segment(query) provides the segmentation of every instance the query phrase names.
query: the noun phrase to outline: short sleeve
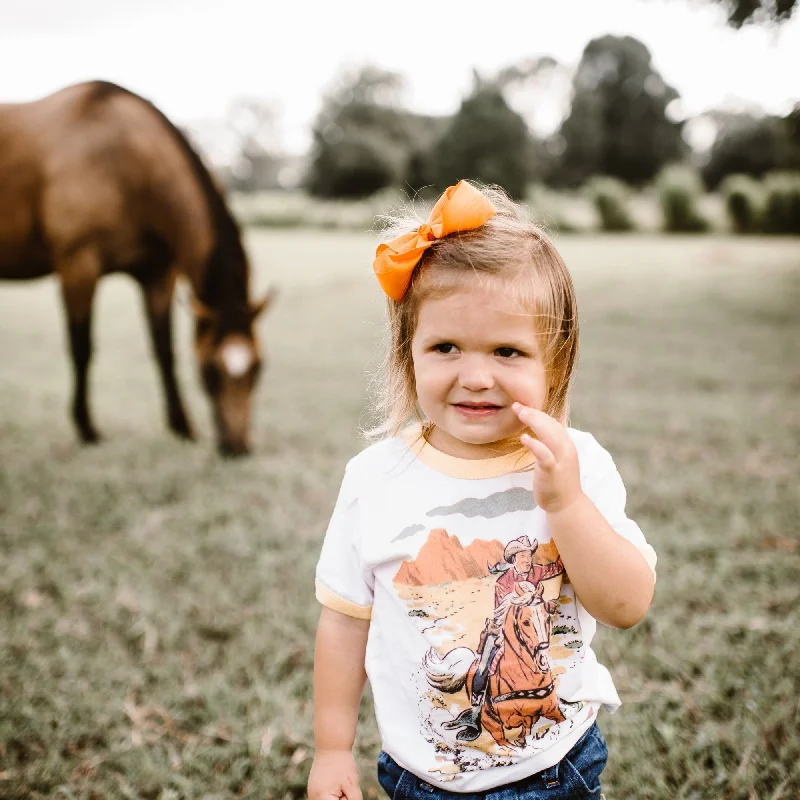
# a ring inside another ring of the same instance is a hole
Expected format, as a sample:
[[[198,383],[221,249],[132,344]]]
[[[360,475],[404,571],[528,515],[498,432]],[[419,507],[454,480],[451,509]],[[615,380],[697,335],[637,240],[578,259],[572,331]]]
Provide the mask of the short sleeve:
[[[321,604],[346,615],[362,619],[370,619],[373,599],[373,588],[370,575],[363,569],[360,548],[359,510],[358,505],[357,482],[350,470],[346,470],[337,501],[329,523],[316,569],[316,597]]]
[[[579,455],[581,474],[581,483],[583,490],[615,531],[636,546],[642,554],[654,575],[657,558],[655,551],[648,542],[636,522],[628,518],[625,511],[626,501],[626,491],[621,477],[610,454],[591,436],[591,441]]]

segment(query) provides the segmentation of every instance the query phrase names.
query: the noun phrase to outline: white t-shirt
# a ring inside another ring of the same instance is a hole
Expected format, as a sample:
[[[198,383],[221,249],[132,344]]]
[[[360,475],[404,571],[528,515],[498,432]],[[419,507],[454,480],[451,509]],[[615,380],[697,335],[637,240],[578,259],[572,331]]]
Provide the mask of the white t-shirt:
[[[597,623],[576,598],[548,530],[545,512],[535,506],[528,451],[484,460],[463,460],[441,453],[426,442],[418,427],[368,448],[349,461],[316,570],[316,596],[322,604],[347,615],[371,620],[365,660],[384,750],[403,767],[429,783],[454,792],[479,792],[519,780],[558,763],[593,722],[600,705],[613,712],[621,704],[608,670],[598,662],[590,646]],[[581,486],[617,533],[635,544],[654,571],[657,557],[636,524],[625,516],[625,489],[611,457],[589,433],[568,429],[579,455]],[[481,735],[465,742],[457,717],[471,706],[469,692],[478,669],[490,676],[480,707]]]

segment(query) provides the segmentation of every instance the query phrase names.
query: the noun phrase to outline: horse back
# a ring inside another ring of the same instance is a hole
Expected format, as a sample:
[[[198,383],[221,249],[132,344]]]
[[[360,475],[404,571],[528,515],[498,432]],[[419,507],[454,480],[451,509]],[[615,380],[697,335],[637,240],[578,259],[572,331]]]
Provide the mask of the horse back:
[[[190,271],[206,260],[215,239],[208,201],[180,136],[148,102],[112,84],[94,82],[76,85],[34,102],[0,106],[0,278],[27,278],[58,271],[74,252],[88,246],[96,249],[104,272],[126,271],[142,278],[171,264]]]

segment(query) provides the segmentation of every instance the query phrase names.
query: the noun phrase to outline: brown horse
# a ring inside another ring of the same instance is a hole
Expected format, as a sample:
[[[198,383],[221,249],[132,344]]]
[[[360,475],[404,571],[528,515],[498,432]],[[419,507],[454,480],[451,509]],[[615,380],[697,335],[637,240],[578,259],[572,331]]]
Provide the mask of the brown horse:
[[[206,167],[183,135],[151,103],[122,88],[103,81],[74,85],[35,102],[0,105],[0,279],[25,280],[55,274],[60,282],[74,372],[73,420],[84,443],[99,440],[86,395],[92,344],[92,303],[99,278],[115,271],[129,274],[141,285],[152,344],[164,389],[169,428],[180,437],[194,438],[175,377],[171,329],[171,306],[177,277],[183,275],[191,286],[196,320],[195,347],[201,380],[210,398],[220,451],[233,455],[248,452],[251,396],[262,365],[253,322],[269,304],[272,293],[256,304],[249,299],[249,266],[237,225]]]
[[[566,718],[560,710],[553,677],[546,653],[549,646],[552,617],[536,586],[526,581],[516,585],[516,596],[510,596],[503,626],[503,641],[502,652],[489,678],[486,699],[481,712],[480,723],[500,746],[523,746],[540,717],[563,723]],[[456,648],[441,658],[432,649],[424,659],[429,684],[442,691],[454,692],[466,686],[467,696],[471,697],[473,680],[478,667],[478,656],[467,648]],[[520,728],[520,735],[513,742],[507,739],[505,731]]]

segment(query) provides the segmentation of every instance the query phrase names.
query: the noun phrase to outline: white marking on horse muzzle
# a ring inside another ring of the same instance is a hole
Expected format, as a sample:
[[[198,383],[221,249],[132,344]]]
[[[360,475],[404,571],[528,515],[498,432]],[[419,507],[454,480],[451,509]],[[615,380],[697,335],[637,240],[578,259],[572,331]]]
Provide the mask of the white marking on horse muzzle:
[[[252,350],[246,344],[239,342],[232,342],[223,346],[220,356],[226,372],[232,377],[240,377],[246,373],[251,366],[254,360]]]

